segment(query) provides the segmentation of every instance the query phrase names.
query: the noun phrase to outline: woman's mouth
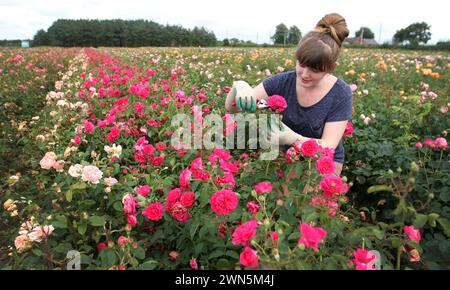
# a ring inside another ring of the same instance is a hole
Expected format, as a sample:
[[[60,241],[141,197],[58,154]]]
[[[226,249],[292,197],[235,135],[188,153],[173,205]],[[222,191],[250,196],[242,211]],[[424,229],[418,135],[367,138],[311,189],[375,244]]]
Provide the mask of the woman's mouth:
[[[306,80],[302,78],[301,79],[302,83],[305,83],[306,84],[311,82],[311,80]]]

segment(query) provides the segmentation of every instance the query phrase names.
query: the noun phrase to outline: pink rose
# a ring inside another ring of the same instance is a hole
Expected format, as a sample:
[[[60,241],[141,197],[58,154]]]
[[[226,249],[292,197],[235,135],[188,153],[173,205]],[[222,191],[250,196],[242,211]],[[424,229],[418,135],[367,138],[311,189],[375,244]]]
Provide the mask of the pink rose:
[[[257,211],[258,213],[260,207],[256,202],[252,201],[251,201],[247,203],[247,208],[253,215],[257,214]]]
[[[258,266],[259,259],[256,253],[258,253],[247,246],[241,253],[240,256],[240,263],[246,268],[248,267],[257,268]]]
[[[319,227],[313,227],[306,224],[301,224],[299,228],[299,229],[301,233],[301,237],[297,243],[302,244],[313,249],[317,252],[319,243],[327,236],[327,232],[323,229]]]
[[[279,239],[279,237],[276,231],[272,231],[271,236],[272,240],[275,242],[277,242]]]
[[[119,246],[123,246],[127,244],[128,243],[128,239],[126,237],[122,236],[119,237],[117,242]]]
[[[316,163],[316,167],[319,173],[323,175],[327,174],[331,174],[334,173],[335,169],[335,164],[333,159],[329,157],[325,156],[323,157],[321,157]]]
[[[111,187],[112,186],[118,183],[117,179],[116,179],[112,177],[107,177],[109,178],[105,178],[104,181],[106,185]]]
[[[144,216],[151,220],[156,221],[161,219],[163,215],[164,211],[163,208],[163,204],[159,202],[157,202],[152,204],[151,204],[145,208],[142,214]]]
[[[236,209],[236,208],[238,204],[238,197],[236,193],[231,190],[227,189],[222,190],[214,193],[211,198],[210,201],[210,205],[212,210],[216,213],[222,215],[228,214]]]
[[[237,245],[248,246],[250,242],[251,239],[256,236],[256,230],[258,226],[257,221],[255,220],[251,220],[241,225],[233,232],[232,237],[232,241],[233,245]]]
[[[181,204],[186,207],[189,208],[193,206],[195,202],[195,193],[193,192],[186,192],[181,195],[180,200]]]
[[[19,235],[21,236],[17,236],[14,242],[16,248],[19,252],[23,252],[31,248],[32,244],[31,240],[29,239],[27,235]]]
[[[39,226],[33,229],[33,230],[29,235],[30,240],[33,241],[41,242],[43,238],[49,237],[52,233],[54,229],[54,228],[52,225],[48,226],[49,225],[45,225],[43,226]]]
[[[353,134],[354,133],[354,129],[351,121],[348,121],[346,127],[345,132],[344,130],[344,135],[348,136]]]
[[[199,157],[195,159],[191,162],[190,167],[191,170],[200,170],[204,169],[202,167],[203,163],[201,158]]]
[[[437,139],[436,137],[435,144],[438,149],[444,149],[448,148],[447,140],[445,138],[439,137]]]
[[[192,176],[192,172],[188,169],[187,168],[183,170],[179,177],[179,183],[181,188],[184,189],[188,189],[190,188],[190,184],[189,184],[191,176]]]
[[[41,159],[40,164],[41,168],[44,169],[49,169],[53,167],[56,162],[57,158],[56,154],[53,152],[47,152],[43,158]]]
[[[272,95],[274,96],[270,96],[267,102],[268,107],[269,107],[274,111],[278,113],[280,113],[284,111],[287,107],[287,104],[285,100],[282,96],[276,95]]]
[[[198,264],[196,259],[194,258],[193,257],[190,261],[190,267],[193,269],[197,270],[198,268]]]
[[[414,226],[404,226],[403,229],[406,234],[407,234],[409,239],[418,243],[420,243],[421,237],[420,231],[419,230],[414,228]]]
[[[82,180],[85,181],[89,182],[93,184],[98,184],[103,175],[102,171],[97,168],[96,166],[88,165],[83,168],[82,176]]]
[[[180,203],[181,202],[177,202],[171,207],[170,211],[171,215],[178,221],[184,223],[182,222],[186,222],[190,217],[190,214],[187,208]]]
[[[166,200],[166,204],[168,212],[169,211],[173,204],[179,201],[181,197],[181,190],[180,188],[176,188],[172,190],[168,193]]]
[[[320,183],[320,185],[323,191],[323,195],[328,198],[329,198],[334,194],[338,195],[341,194],[346,193],[348,189],[348,185],[343,182],[341,178],[341,177],[333,175],[328,175],[324,177]]]
[[[356,267],[356,270],[375,270],[375,266],[372,264],[368,264],[371,262],[376,258],[375,255],[371,255],[368,250],[358,249],[357,250],[353,252],[354,257],[353,261]]]
[[[137,217],[134,215],[128,215],[126,216],[127,220],[127,223],[132,227],[136,226],[137,224]]]
[[[260,194],[265,193],[270,193],[273,189],[273,187],[271,183],[269,182],[259,182],[255,187],[256,192]]]
[[[150,193],[151,189],[151,187],[147,185],[144,185],[139,187],[135,189],[136,193],[144,197],[148,195]]]
[[[305,156],[311,157],[316,155],[319,152],[320,148],[320,147],[315,139],[310,139],[307,141],[303,142],[300,149],[302,154]]]
[[[136,202],[137,198],[134,197],[130,194],[128,194],[124,196],[122,200],[124,213],[128,215],[137,215],[136,208],[138,205]]]
[[[421,142],[417,142],[415,145],[416,148],[419,149],[423,147],[423,144]]]

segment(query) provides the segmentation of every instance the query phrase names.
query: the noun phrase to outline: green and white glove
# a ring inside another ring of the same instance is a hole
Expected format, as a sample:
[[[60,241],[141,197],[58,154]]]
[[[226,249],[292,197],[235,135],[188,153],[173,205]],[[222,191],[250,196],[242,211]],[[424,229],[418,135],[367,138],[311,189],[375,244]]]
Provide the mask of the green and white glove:
[[[243,81],[234,81],[233,84],[232,89],[232,93],[234,96],[234,98],[236,105],[237,110],[244,112],[256,112],[256,101],[254,96],[253,95],[254,91],[253,89],[247,82]]]

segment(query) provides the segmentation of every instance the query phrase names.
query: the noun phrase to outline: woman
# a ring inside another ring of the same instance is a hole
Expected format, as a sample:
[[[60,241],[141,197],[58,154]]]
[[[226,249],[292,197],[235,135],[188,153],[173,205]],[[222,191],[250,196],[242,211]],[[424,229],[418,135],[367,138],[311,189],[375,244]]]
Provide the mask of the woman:
[[[321,146],[335,149],[334,159],[336,167],[335,174],[340,175],[344,161],[344,149],[342,139],[347,123],[352,117],[352,95],[350,87],[342,80],[332,75],[337,63],[342,44],[349,32],[344,18],[338,14],[334,13],[324,16],[317,24],[316,28],[301,39],[296,50],[296,70],[275,75],[265,80],[252,90],[245,82],[237,82],[228,95],[225,106],[229,112],[254,111],[256,100],[265,99],[273,95],[279,95],[285,98],[288,107],[283,111],[282,124],[282,130],[273,130],[271,138],[279,137],[279,144],[291,146],[295,142],[304,142],[310,139],[316,139]],[[237,102],[237,106],[232,105]]]

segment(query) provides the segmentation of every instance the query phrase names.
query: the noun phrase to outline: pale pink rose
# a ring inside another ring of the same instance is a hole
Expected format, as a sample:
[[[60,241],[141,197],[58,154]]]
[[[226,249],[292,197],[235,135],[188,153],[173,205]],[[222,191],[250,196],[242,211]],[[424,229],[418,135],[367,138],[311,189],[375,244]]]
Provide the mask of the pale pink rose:
[[[353,92],[357,90],[357,85],[355,84],[351,84],[350,87],[351,91]]]
[[[82,176],[82,180],[85,181],[89,182],[93,184],[98,184],[103,175],[102,171],[97,168],[96,166],[88,165],[83,168]]]
[[[53,166],[54,169],[58,171],[63,171],[65,162],[62,160],[58,160],[60,161],[56,161]]]
[[[83,166],[79,164],[71,165],[68,171],[69,175],[71,175],[73,177],[77,178],[81,176],[83,171],[84,166]]]
[[[106,185],[111,187],[112,186],[116,184],[117,182],[118,184],[118,180],[112,177],[107,177],[109,178],[105,178],[104,181]]]
[[[55,165],[57,158],[56,154],[53,152],[47,152],[40,162],[40,165],[42,169],[49,169],[53,167]]]
[[[440,108],[440,112],[444,114],[448,113],[448,107],[446,106],[441,106]]]
[[[52,225],[48,226],[49,225],[45,225],[43,226],[39,226],[33,229],[33,231],[28,235],[31,241],[34,241],[41,242],[43,238],[50,236],[54,229],[54,228]]]
[[[438,137],[437,139],[436,137],[435,143],[436,147],[440,149],[446,149],[448,146],[447,140],[446,139],[442,137]]]
[[[28,237],[27,235],[19,235],[21,236],[17,236],[14,242],[15,244],[16,249],[20,252],[23,252],[31,248],[31,241]]]

